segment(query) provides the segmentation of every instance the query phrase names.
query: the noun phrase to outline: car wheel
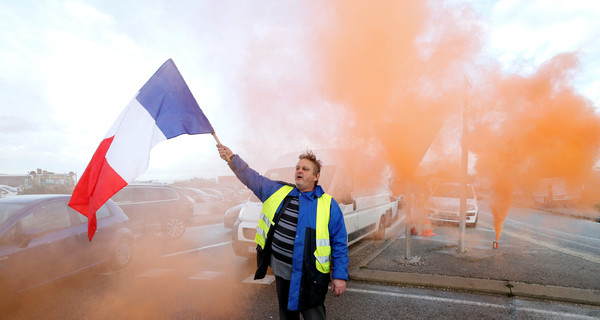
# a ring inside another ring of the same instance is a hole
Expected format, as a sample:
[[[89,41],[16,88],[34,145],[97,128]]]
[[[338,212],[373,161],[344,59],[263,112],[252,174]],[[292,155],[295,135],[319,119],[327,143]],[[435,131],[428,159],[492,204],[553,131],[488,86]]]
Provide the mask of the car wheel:
[[[374,239],[377,240],[384,240],[385,236],[385,230],[386,228],[385,223],[386,221],[385,216],[381,216],[378,230],[374,233]]]
[[[185,225],[183,221],[176,217],[172,218],[166,222],[165,229],[166,234],[169,238],[176,239],[182,237],[185,231]]]
[[[111,254],[111,266],[116,269],[124,268],[128,266],[131,260],[132,256],[132,249],[131,240],[127,238],[123,237],[118,239],[115,244],[113,250]]]
[[[385,216],[385,222],[386,227],[388,227],[392,225],[392,212],[391,210],[387,210]]]

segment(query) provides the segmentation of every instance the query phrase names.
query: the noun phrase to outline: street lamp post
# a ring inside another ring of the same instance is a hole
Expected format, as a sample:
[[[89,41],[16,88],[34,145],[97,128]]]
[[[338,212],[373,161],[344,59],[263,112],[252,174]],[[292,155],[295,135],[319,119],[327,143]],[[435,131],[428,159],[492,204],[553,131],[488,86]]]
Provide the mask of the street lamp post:
[[[464,92],[462,110],[462,124],[461,147],[460,189],[460,205],[459,228],[458,250],[460,254],[465,252],[465,237],[466,215],[466,207],[468,167],[468,162],[467,125],[468,99],[467,90],[471,87],[470,78],[466,75],[464,79]]]
[[[411,251],[411,228],[412,214],[411,193],[408,193],[408,198],[405,193],[405,209],[404,207],[405,213],[406,228],[405,233],[406,237],[405,238],[405,259],[410,259]]]

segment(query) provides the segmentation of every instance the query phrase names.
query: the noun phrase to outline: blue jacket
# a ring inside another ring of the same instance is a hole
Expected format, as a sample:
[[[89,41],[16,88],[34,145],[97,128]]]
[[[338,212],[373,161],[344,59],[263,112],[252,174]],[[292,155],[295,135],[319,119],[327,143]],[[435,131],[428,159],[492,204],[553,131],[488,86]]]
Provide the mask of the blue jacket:
[[[317,200],[324,192],[318,184],[313,191],[302,193],[295,187],[288,196],[297,196],[299,201],[299,214],[292,261],[292,272],[288,306],[288,310],[301,310],[319,305],[324,302],[330,278],[329,274],[322,274],[316,270],[314,255],[310,248],[315,240]],[[332,199],[330,211],[329,229],[331,252],[331,278],[348,280],[348,268],[349,260],[348,256],[347,235],[343,215],[336,201]],[[239,156],[235,155],[231,158],[230,166],[240,181],[248,187],[263,203],[285,183],[271,180],[259,174],[248,166]],[[259,275],[257,270],[258,279],[264,277],[264,273]],[[269,242],[272,231],[266,238]],[[272,226],[270,231],[276,229]]]

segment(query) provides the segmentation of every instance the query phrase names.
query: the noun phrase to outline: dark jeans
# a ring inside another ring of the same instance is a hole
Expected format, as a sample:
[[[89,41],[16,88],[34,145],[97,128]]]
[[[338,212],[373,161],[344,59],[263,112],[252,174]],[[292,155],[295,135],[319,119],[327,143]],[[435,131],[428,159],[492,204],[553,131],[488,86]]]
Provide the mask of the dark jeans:
[[[291,311],[287,310],[288,298],[289,297],[290,281],[284,279],[280,277],[276,277],[276,283],[277,293],[279,305],[279,313],[280,319],[284,320],[293,319],[299,319],[299,315],[302,314],[303,319],[307,320],[311,320],[326,319],[326,312],[324,304],[322,304],[319,306],[304,310],[298,311]]]

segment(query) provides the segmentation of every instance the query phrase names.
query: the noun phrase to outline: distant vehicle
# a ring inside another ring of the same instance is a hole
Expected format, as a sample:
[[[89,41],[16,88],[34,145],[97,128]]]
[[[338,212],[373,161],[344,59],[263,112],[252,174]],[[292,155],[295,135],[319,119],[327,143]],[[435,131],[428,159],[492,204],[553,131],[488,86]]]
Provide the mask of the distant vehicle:
[[[139,234],[163,233],[169,238],[176,239],[182,237],[193,216],[194,202],[191,197],[177,189],[166,185],[140,184],[130,184],[122,189],[111,198],[116,202],[130,219],[130,224],[134,233]]]
[[[213,188],[200,188],[201,190],[218,198],[218,200],[222,202],[225,200],[224,195],[222,192],[217,189]]]
[[[18,189],[7,185],[0,185],[0,198],[17,195],[18,193]]]
[[[384,183],[375,183],[370,187],[356,183],[358,177],[366,172],[365,166],[369,165],[372,173],[376,165],[366,157],[357,157],[357,153],[350,153],[346,150],[324,150],[316,152],[323,164],[319,181],[325,192],[333,196],[338,203],[343,214],[348,236],[348,246],[366,237],[372,237],[377,240],[384,240],[387,218],[392,215],[393,208],[397,208],[397,202],[391,200],[388,190],[382,187]],[[243,203],[239,210],[239,216],[233,227],[233,246],[235,253],[239,256],[250,256],[255,252],[256,248],[254,241],[262,204],[256,196],[252,195],[252,197]],[[301,152],[287,154],[279,158],[264,175],[273,180],[285,180],[293,178],[298,156]],[[361,158],[366,163],[358,163]],[[357,163],[349,163],[355,160]]]
[[[124,268],[131,262],[133,234],[128,227],[128,218],[116,204],[109,200],[97,211],[97,231],[92,241],[88,240],[86,217],[67,206],[70,195],[21,195],[0,199],[0,294],[2,300],[15,294],[62,278],[96,266],[108,265],[112,268]]]
[[[176,188],[179,193],[182,193],[190,197],[194,202],[194,207],[193,212],[194,216],[199,216],[218,213],[221,208],[222,204],[216,196],[209,194],[199,188],[181,187],[180,188]]]
[[[10,192],[12,192],[16,194],[19,191],[18,188],[7,185],[0,185],[0,188],[4,189]]]
[[[434,188],[425,206],[426,211],[430,220],[432,221],[447,222],[460,222],[460,183],[443,183]],[[472,185],[468,183],[467,188],[466,211],[466,226],[471,227],[475,227],[478,221],[478,216],[479,210],[477,198],[475,191]]]
[[[565,178],[558,177],[553,177],[539,180],[538,188],[533,193],[534,200],[538,203],[546,207],[551,207],[556,205],[560,205],[568,203],[574,203],[581,200],[583,192],[583,185],[570,185]]]

